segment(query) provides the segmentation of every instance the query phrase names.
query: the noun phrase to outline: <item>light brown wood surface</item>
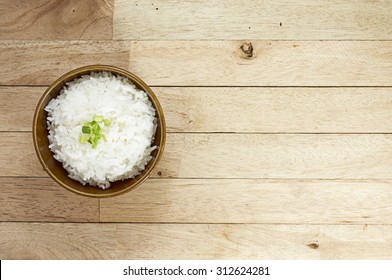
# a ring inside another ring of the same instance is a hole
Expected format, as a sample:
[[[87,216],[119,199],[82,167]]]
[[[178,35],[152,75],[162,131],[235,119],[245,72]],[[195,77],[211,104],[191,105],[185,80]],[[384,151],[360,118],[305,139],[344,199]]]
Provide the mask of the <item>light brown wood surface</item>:
[[[392,259],[392,38],[391,1],[253,1],[246,4],[240,1],[136,1],[114,0],[65,1],[18,1],[4,0],[0,5],[0,259]],[[150,178],[134,191],[109,199],[94,199],[78,196],[58,186],[43,170],[35,154],[32,141],[32,119],[36,104],[48,85],[67,71],[87,64],[107,64],[125,68],[142,78],[158,96],[166,116],[168,131],[164,156]]]
[[[1,255],[2,259],[110,259],[116,257],[115,252],[116,241],[114,237],[116,226],[115,224],[102,224],[98,225],[94,223],[75,223],[71,224],[67,223],[17,223],[9,222],[0,224],[0,239]]]
[[[14,71],[4,71],[0,78],[0,85],[48,85],[66,72],[86,64],[108,64],[126,68],[143,79],[151,86],[392,86],[392,77],[389,72],[392,67],[392,41],[255,41],[245,40],[243,41],[75,41],[0,41],[0,63],[4,69],[10,69]]]
[[[114,11],[113,32],[114,39],[161,40],[200,40],[229,39],[240,40],[244,39],[283,40],[337,40],[341,39],[364,40],[392,40],[392,32],[390,28],[392,21],[390,14],[392,3],[388,1],[367,1],[309,0],[290,1],[260,0],[245,1],[231,0],[199,0],[190,2],[180,0],[168,1],[164,0],[152,1],[139,1],[117,0]]]
[[[391,180],[368,181],[356,180],[282,180],[240,179],[236,180],[228,179],[150,179],[145,186],[123,196],[100,200],[100,221],[107,222],[190,223],[244,223],[327,224],[380,224],[389,223],[392,219],[392,206],[390,202],[392,198]]]
[[[99,222],[99,203],[98,199],[91,199],[80,196],[76,196],[64,189],[59,187],[49,178],[44,178],[0,177],[1,192],[0,201],[2,205],[0,215],[0,221],[32,221],[71,222]]]
[[[128,43],[124,42],[101,41],[97,42],[85,41],[11,41],[5,40],[0,42],[0,63],[4,69],[12,69],[12,71],[4,71],[1,79],[0,76],[0,85],[48,85],[65,73],[75,68],[91,64],[108,64],[128,68],[129,52]]]
[[[110,222],[133,223],[272,223],[299,224],[389,224],[392,218],[390,202],[392,198],[391,180],[307,180],[225,179],[149,179],[144,186],[122,196],[100,200],[76,196],[61,188],[49,178],[18,178],[4,177],[0,179],[2,190],[1,203],[7,205],[0,214],[0,221],[39,222],[45,221],[58,222]]]
[[[389,259],[392,248],[391,235],[392,229],[390,225],[276,225],[266,224],[262,225],[244,224],[121,224],[105,223],[101,224],[91,223],[86,224],[60,223],[14,223],[0,223],[0,245],[2,249],[2,258],[11,259],[16,257],[20,259],[114,259],[230,259],[363,259]]]
[[[251,41],[189,41],[141,42],[134,42],[131,46],[131,51],[129,68],[134,69],[137,74],[141,76],[152,85],[213,86],[392,86],[392,79],[390,72],[392,65],[392,41],[368,41],[359,43],[355,41]]]
[[[85,0],[81,1],[69,0],[36,0],[32,1],[20,0],[2,0],[0,4],[0,39],[5,40],[9,39],[14,40],[54,40],[63,39],[67,40],[92,39],[112,39],[112,31],[113,0]]]

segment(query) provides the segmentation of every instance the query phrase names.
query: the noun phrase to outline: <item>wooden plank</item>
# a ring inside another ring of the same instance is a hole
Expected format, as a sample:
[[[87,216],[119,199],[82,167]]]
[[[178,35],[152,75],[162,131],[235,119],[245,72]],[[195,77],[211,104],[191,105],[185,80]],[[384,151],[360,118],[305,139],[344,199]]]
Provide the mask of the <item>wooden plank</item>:
[[[64,1],[60,0],[51,1],[45,0],[32,1],[18,0],[2,0],[0,6],[0,40],[14,39],[31,40],[61,40],[84,39],[112,39],[113,0]]]
[[[87,41],[0,41],[0,62],[3,69],[12,69],[12,71],[4,71],[0,81],[0,85],[49,85],[62,75],[71,70],[83,66],[93,64],[108,64],[120,67],[127,68],[129,55],[129,44],[126,42],[120,42],[98,41],[93,42]]]
[[[182,132],[227,132],[296,133],[371,133],[375,132],[379,133],[392,131],[392,101],[392,88],[269,88],[233,88],[229,87],[219,88],[214,87],[200,88],[154,88],[163,106],[169,131]]]
[[[246,223],[327,224],[346,224],[350,223],[361,224],[390,224],[392,220],[392,207],[390,202],[392,198],[392,181],[336,181],[264,180],[220,179],[151,179],[138,189],[120,196],[101,200],[100,205],[100,222],[140,222],[163,223]]]
[[[14,69],[3,73],[0,78],[0,85],[48,85],[65,72],[82,65],[99,63],[110,64],[126,68],[138,75],[150,86],[392,86],[392,78],[390,74],[392,67],[392,41],[224,41],[138,41],[93,42],[57,41],[53,42],[33,41],[0,41],[0,62],[4,69]],[[60,54],[62,63],[58,61]]]
[[[271,134],[193,134],[168,134],[166,147],[162,160],[153,173],[153,177],[208,178],[282,178],[333,179],[391,179],[392,169],[392,135],[372,134]],[[32,137],[30,133],[5,133],[0,133],[0,145],[2,149],[0,156],[0,176],[46,176],[33,150]]]
[[[390,40],[392,36],[391,28],[392,22],[389,12],[392,8],[392,3],[388,1],[364,1],[356,2],[336,0],[320,1],[303,0],[299,1],[288,1],[260,0],[249,2],[230,0],[218,0],[210,1],[204,0],[188,2],[179,0],[173,1],[160,0],[151,2],[142,1],[117,0],[115,4],[114,17],[114,39],[152,40],[211,40],[222,39],[227,40],[256,39],[287,40],[334,40],[338,39],[363,40]]]
[[[116,225],[108,224],[104,224],[80,223],[76,224],[60,223],[19,223],[5,222],[0,224],[0,255],[1,259],[73,259],[81,260],[86,259],[111,259],[115,258],[116,239],[113,235],[115,234]]]
[[[206,88],[154,87],[153,90],[157,95],[164,109],[168,132],[226,132],[297,133],[392,133],[392,88],[252,88],[210,87]],[[0,103],[0,131],[31,131],[34,111],[40,97],[45,92],[45,87],[0,87],[0,99],[4,102]]]
[[[392,86],[392,78],[390,74],[392,67],[392,41],[379,41],[375,42],[363,41],[309,41],[305,42],[293,41],[210,41],[165,41],[146,41],[144,42],[135,42],[131,45],[130,68],[150,85],[207,86]]]
[[[0,176],[47,176],[47,173],[43,171],[43,169],[39,162],[34,149],[32,135],[31,133],[0,133],[0,146],[2,147],[2,151],[0,154]]]
[[[390,259],[392,255],[392,227],[388,225],[271,225],[229,224],[77,224],[59,223],[55,224],[45,223],[0,223],[0,259],[7,259]]]
[[[34,221],[57,222],[97,222],[99,219],[98,199],[93,199],[77,195],[70,192],[58,185],[51,178],[0,178],[0,221]]]
[[[390,179],[392,172],[391,160],[392,156],[392,135],[369,135],[363,134],[351,135],[306,134],[302,135],[292,134],[275,135],[245,134],[169,134],[167,138],[167,146],[161,162],[155,171],[153,176],[189,178],[297,178],[320,179]]]
[[[0,104],[0,119],[2,120],[0,124],[0,131],[31,131],[33,124],[33,118],[35,109],[41,96],[44,92],[46,88],[42,87],[0,87],[0,100],[3,100]]]
[[[310,226],[302,225],[249,225],[245,224],[239,225],[233,224],[229,225],[167,224],[136,225],[120,224],[118,228],[118,258],[123,259],[390,259],[392,255],[391,226],[380,226],[354,225],[337,226],[331,225],[327,226],[315,225]]]

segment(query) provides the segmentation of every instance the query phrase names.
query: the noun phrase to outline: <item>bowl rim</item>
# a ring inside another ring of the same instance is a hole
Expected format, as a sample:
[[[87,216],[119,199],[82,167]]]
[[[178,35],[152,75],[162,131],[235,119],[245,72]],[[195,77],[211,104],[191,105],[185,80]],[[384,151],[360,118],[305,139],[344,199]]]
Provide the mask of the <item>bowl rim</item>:
[[[35,109],[33,120],[33,139],[35,152],[44,170],[55,182],[64,188],[74,193],[84,196],[98,198],[103,198],[116,196],[125,193],[138,187],[147,179],[161,159],[166,143],[166,124],[163,109],[158,99],[155,94],[145,82],[137,76],[129,71],[115,66],[100,64],[93,64],[80,67],[72,70],[64,74],[51,83],[40,98]],[[135,81],[141,85],[143,90],[148,94],[157,112],[160,128],[161,126],[161,141],[160,141],[157,154],[148,170],[144,173],[133,178],[137,178],[136,182],[133,184],[117,191],[105,194],[106,193],[88,193],[74,189],[61,181],[55,175],[47,166],[39,150],[37,135],[39,109],[50,92],[56,87],[67,79],[82,72],[100,72],[103,71],[108,71],[125,77],[130,78],[131,82]]]

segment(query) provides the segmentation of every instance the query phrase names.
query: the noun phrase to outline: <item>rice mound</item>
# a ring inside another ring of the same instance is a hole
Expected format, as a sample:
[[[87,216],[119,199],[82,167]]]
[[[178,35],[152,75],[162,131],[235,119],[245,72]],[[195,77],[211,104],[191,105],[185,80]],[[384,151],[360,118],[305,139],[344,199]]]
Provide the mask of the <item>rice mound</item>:
[[[87,183],[105,189],[110,187],[110,182],[134,177],[141,172],[152,158],[151,153],[157,147],[152,145],[156,129],[157,120],[155,116],[155,111],[145,92],[136,88],[126,77],[115,76],[108,72],[94,72],[89,75],[85,75],[66,84],[57,98],[51,100],[45,108],[48,114],[47,118],[49,147],[54,154],[54,158],[63,164],[64,168],[68,171],[69,177],[80,182],[84,185]],[[83,124],[93,120],[94,115],[99,115],[111,121],[109,126],[102,127],[102,132],[106,137],[107,142],[100,140],[95,150],[90,143],[82,144],[79,140]]]

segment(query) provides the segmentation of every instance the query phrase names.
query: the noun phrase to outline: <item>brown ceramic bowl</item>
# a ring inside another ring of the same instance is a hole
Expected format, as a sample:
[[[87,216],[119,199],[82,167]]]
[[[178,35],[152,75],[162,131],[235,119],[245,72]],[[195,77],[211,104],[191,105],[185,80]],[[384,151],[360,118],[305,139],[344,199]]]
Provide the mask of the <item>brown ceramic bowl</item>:
[[[92,65],[79,68],[66,73],[49,86],[39,101],[35,112],[33,124],[33,136],[35,151],[45,171],[60,185],[68,190],[81,195],[92,197],[109,197],[121,194],[131,190],[135,188],[145,181],[159,161],[162,155],[164,149],[166,136],[166,129],[163,111],[157,98],[150,88],[139,78],[133,74],[125,70],[116,67],[103,65]],[[57,96],[66,83],[84,75],[98,71],[107,71],[113,74],[126,77],[136,85],[140,89],[147,93],[157,113],[157,128],[153,144],[159,148],[152,152],[153,159],[151,160],[141,174],[132,179],[128,179],[111,183],[110,188],[104,190],[96,186],[91,186],[87,184],[84,186],[80,183],[68,177],[68,172],[63,168],[61,163],[54,159],[53,154],[49,148],[48,134],[46,118],[47,114],[44,109],[51,99]]]

